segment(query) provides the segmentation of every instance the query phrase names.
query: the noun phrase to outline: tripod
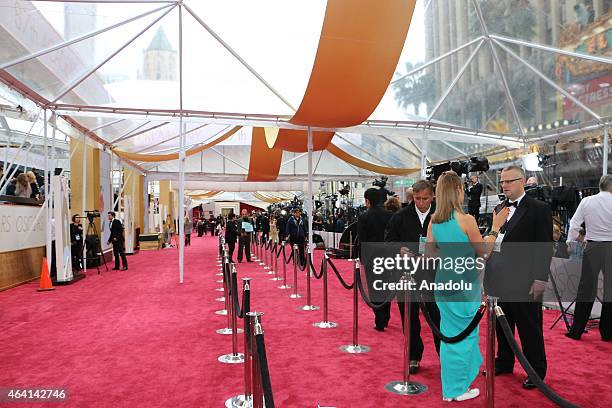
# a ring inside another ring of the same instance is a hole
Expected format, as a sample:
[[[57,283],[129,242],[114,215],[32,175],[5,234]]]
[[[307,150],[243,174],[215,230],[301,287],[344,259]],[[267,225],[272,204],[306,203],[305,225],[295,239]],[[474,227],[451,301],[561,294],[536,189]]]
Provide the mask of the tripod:
[[[92,219],[88,218],[88,225],[85,236],[85,242],[89,241],[93,243],[94,248],[87,244],[87,249],[92,251],[92,256],[86,255],[86,264],[88,260],[97,260],[96,267],[99,276],[100,273],[100,257],[104,265],[106,270],[108,273],[108,268],[104,257],[102,251],[101,244],[97,229],[95,224]],[[88,240],[89,236],[92,238]]]

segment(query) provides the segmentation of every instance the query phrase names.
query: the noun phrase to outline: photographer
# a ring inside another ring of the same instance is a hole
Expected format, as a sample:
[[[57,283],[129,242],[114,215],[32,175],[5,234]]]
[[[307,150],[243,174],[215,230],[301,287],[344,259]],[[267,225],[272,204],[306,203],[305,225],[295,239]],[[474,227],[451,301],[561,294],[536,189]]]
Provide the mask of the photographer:
[[[109,210],[108,214],[108,218],[110,226],[110,236],[108,242],[109,245],[112,241],[114,259],[115,261],[115,266],[112,270],[120,270],[119,257],[120,258],[123,266],[121,270],[127,270],[128,268],[127,262],[124,250],[124,229],[121,221],[115,218],[115,213]]]
[[[71,253],[72,265],[73,269],[78,270],[82,270],[82,262],[83,238],[83,227],[81,223],[80,216],[76,214],[72,216],[72,222],[70,225]]]
[[[475,175],[470,178],[470,182],[466,187],[466,194],[469,198],[468,207],[468,214],[473,216],[478,224],[479,219],[481,202],[480,199],[483,192],[483,186],[479,181],[478,176]]]

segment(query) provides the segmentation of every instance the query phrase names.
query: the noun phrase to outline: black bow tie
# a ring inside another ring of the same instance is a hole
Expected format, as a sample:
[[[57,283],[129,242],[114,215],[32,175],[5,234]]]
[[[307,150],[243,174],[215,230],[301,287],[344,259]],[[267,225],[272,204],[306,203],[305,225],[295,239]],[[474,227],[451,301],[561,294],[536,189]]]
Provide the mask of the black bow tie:
[[[514,202],[507,201],[505,205],[507,207],[513,207],[517,208],[518,204],[518,201],[514,201]]]

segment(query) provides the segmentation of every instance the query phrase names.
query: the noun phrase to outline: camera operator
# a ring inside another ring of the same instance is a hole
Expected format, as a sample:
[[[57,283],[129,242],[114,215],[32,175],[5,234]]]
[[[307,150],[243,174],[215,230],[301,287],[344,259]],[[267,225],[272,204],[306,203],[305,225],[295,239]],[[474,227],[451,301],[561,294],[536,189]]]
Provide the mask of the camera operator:
[[[121,221],[115,218],[115,213],[109,210],[108,214],[108,218],[110,226],[110,236],[108,242],[109,245],[112,241],[113,250],[113,254],[115,262],[115,266],[112,270],[119,270],[120,268],[119,258],[120,258],[123,266],[120,270],[127,270],[128,268],[124,247],[124,229]]]
[[[478,176],[474,175],[470,179],[470,181],[466,189],[466,194],[469,198],[468,207],[468,214],[473,216],[478,224],[480,212],[480,208],[481,204],[480,199],[483,192],[483,186],[479,181]]]
[[[73,269],[78,270],[82,270],[82,265],[83,233],[83,227],[81,223],[81,217],[76,214],[72,216],[72,222],[70,226],[71,251],[72,265]]]

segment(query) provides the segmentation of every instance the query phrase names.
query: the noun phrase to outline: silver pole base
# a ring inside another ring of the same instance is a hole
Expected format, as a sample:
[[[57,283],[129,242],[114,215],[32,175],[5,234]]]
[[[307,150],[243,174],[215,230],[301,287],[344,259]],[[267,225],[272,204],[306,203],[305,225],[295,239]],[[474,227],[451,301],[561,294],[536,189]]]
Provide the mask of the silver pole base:
[[[288,289],[292,288],[292,286],[284,284],[284,285],[279,286],[278,288],[281,289]]]
[[[225,297],[218,297],[220,298],[216,298],[215,300],[221,302],[225,302]]]
[[[308,311],[312,311],[319,310],[320,308],[319,306],[311,305],[304,305],[298,308],[299,310]]]
[[[385,385],[386,390],[399,395],[415,395],[423,393],[429,389],[426,385],[416,382],[410,381],[406,382],[402,381],[394,381]]]
[[[345,345],[338,348],[344,352],[354,354],[363,353],[367,353],[371,351],[371,349],[369,346],[361,345]]]
[[[273,275],[276,273],[272,270],[269,269],[271,268],[266,268],[269,270],[265,273],[269,275]]]
[[[260,261],[258,264],[261,266],[264,266],[265,264],[265,263]]]
[[[223,280],[217,280],[216,283],[223,283]]]
[[[215,311],[215,314],[220,315],[227,315],[227,313],[228,313],[226,309],[222,309],[222,310]]]
[[[231,354],[226,354],[218,357],[218,361],[222,363],[230,364],[234,364],[243,363],[244,361],[244,354],[240,353],[235,354],[229,353]]]
[[[323,329],[335,328],[339,326],[338,325],[336,322],[326,321],[323,321],[314,323],[313,322],[313,326]]]
[[[297,299],[303,297],[299,294],[294,294],[296,293],[292,294],[289,297],[293,299]]]
[[[242,394],[229,398],[225,403],[225,407],[228,408],[252,408],[252,401],[249,397],[249,400],[245,400],[245,396]]]
[[[223,276],[223,273],[221,272],[214,274],[217,276]]]
[[[222,288],[218,288],[214,290],[221,292],[222,292],[226,289]]]
[[[268,280],[272,281],[280,281],[284,280],[280,277],[274,277]]]
[[[216,333],[224,335],[231,335],[232,333],[232,329],[230,328],[224,328],[216,330]],[[243,331],[242,329],[238,328],[237,329],[237,333],[242,333]]]

